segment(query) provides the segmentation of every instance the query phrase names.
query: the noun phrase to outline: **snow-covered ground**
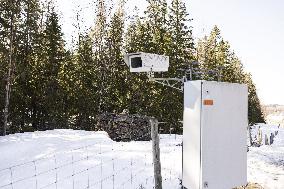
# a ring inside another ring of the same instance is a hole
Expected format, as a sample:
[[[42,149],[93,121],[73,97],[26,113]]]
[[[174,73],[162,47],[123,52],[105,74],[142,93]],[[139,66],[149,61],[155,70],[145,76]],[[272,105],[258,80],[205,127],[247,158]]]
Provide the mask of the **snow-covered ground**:
[[[0,137],[0,189],[39,189],[48,188],[67,189],[102,188],[106,189],[115,188],[141,188],[141,186],[148,188],[153,188],[152,142],[115,142],[110,139],[105,132],[95,132],[64,130],[55,130],[51,131],[17,134]],[[160,143],[163,184],[163,188],[173,189],[179,187],[182,166],[181,145],[182,137],[173,135],[161,135],[161,139]]]
[[[270,126],[268,125],[260,124],[255,127],[260,127],[262,131],[262,135],[266,134],[270,137],[270,133],[275,133],[275,131],[278,131],[278,135],[276,135],[273,145],[263,145],[260,147],[250,147],[250,151],[248,153],[248,179],[249,181],[258,183],[266,189],[284,189],[284,128],[280,129],[276,126]],[[257,133],[254,129],[251,133]]]
[[[48,188],[67,189],[102,188],[106,189],[113,188],[153,188],[152,146],[151,142],[114,142],[103,132],[95,132],[64,130],[55,130],[51,131],[17,134],[0,137],[0,189],[39,189]],[[266,189],[284,189],[284,129],[279,129],[279,132],[275,139],[274,144],[270,146],[250,147],[248,154],[248,181],[254,183],[258,183]],[[182,136],[174,135],[160,135],[161,159],[163,183],[163,189],[176,189],[180,188],[181,169],[182,163]],[[279,127],[264,127],[265,133],[274,132]]]

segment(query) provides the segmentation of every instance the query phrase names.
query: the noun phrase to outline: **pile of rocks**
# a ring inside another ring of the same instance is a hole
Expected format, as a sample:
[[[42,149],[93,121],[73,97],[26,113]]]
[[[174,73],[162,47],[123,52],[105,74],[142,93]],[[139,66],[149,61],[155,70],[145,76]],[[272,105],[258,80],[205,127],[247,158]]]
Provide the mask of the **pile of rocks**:
[[[100,115],[97,117],[97,129],[99,130],[106,131],[109,135],[112,140],[117,141],[147,141],[151,140],[151,126],[149,121],[149,117],[145,116],[137,115],[130,115],[126,113],[119,114],[109,113],[105,113]]]

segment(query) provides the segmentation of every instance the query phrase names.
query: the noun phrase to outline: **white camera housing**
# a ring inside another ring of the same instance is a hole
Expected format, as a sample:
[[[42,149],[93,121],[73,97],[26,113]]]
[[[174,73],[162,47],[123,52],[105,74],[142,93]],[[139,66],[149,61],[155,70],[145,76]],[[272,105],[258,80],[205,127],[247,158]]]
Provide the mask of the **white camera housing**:
[[[133,53],[127,54],[124,56],[125,62],[128,66],[130,68],[130,72],[167,72],[169,67],[169,57],[167,56],[154,54],[139,52],[137,53]]]

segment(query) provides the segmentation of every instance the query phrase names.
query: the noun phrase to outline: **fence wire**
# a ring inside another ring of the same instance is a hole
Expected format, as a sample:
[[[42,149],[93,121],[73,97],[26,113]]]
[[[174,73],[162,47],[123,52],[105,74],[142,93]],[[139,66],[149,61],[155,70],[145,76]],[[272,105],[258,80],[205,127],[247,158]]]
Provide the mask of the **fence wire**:
[[[38,159],[11,166],[0,170],[0,177],[2,181],[5,180],[6,184],[0,185],[0,189],[22,189],[26,188],[30,189],[65,188],[79,189],[104,188],[120,189],[129,188],[142,188],[146,185],[153,189],[154,186],[151,144],[149,143],[149,150],[144,152],[143,157],[139,158],[140,161],[134,160],[136,150],[129,150],[125,149],[129,143],[119,142],[117,143],[113,142],[111,146],[106,147],[102,142],[83,146],[66,151],[50,154]],[[151,133],[147,133],[134,139],[136,141],[149,135]],[[95,153],[91,153],[92,149],[96,149]],[[151,163],[147,163],[147,160],[151,160]],[[66,172],[71,174],[64,175]],[[127,158],[123,154],[127,154]],[[46,169],[43,165],[47,165]]]

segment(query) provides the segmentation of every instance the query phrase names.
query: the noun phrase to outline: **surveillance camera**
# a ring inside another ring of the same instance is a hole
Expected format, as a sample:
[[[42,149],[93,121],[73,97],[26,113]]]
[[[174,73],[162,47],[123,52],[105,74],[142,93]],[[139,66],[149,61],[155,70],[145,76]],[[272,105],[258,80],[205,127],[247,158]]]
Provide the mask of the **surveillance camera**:
[[[164,72],[168,71],[169,63],[169,58],[168,56],[153,54],[140,52],[138,53],[133,53],[127,54],[124,56],[125,62],[130,69],[130,72]]]

